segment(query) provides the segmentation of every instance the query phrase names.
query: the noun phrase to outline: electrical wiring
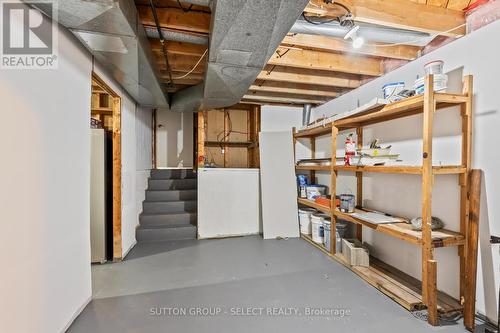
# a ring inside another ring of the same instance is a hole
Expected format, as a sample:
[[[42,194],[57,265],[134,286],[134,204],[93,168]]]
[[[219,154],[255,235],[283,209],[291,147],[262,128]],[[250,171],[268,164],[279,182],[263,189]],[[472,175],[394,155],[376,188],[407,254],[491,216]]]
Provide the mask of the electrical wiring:
[[[199,59],[192,69],[186,73],[186,74],[179,77],[173,77],[173,79],[182,79],[186,77],[192,73],[197,67],[200,63],[203,58],[204,58],[208,51],[208,48]]]
[[[193,6],[192,3],[188,8],[184,8],[182,5],[180,0],[177,0],[177,2],[180,8],[185,12],[190,12]]]
[[[311,24],[318,25],[320,25],[330,23],[335,21],[339,21],[339,19],[338,18],[328,19],[329,20],[314,21],[307,17],[303,11],[302,15],[303,19],[307,22]]]

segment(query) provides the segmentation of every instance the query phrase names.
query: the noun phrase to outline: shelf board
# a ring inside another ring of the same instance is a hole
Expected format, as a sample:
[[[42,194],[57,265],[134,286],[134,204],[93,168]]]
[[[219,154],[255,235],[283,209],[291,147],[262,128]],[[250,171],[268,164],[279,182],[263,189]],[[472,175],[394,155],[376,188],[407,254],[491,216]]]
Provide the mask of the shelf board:
[[[295,134],[295,138],[314,137],[330,134],[331,134],[332,127],[332,123],[330,123],[323,126],[320,126],[309,129],[299,131]]]
[[[333,124],[341,130],[349,129],[387,121],[419,114],[423,112],[424,100],[424,95],[419,95],[411,97],[376,108],[365,114],[353,116],[335,121]],[[435,93],[436,110],[444,109],[449,107],[466,103],[468,100],[468,96],[460,94],[439,93]]]
[[[333,255],[321,244],[315,243],[309,235],[301,234],[301,238],[305,240],[331,258],[343,265],[349,269],[368,283],[379,290],[409,311],[411,311],[425,308],[422,302],[421,292],[421,282],[414,278],[379,260],[370,256],[370,267],[354,266],[350,266],[346,261],[342,254],[337,254]],[[438,311],[442,313],[449,313],[462,310],[459,302],[447,294],[438,291]]]
[[[257,144],[255,142],[247,141],[238,142],[232,141],[206,141],[205,140],[204,145],[208,147],[218,147],[222,146],[229,147],[250,147]]]
[[[413,230],[411,224],[407,222],[384,224],[373,224],[352,216],[351,214],[343,213],[336,209],[333,214],[339,218],[350,222],[366,226],[376,231],[380,232],[416,245],[422,245],[422,232]],[[432,246],[435,248],[461,245],[465,245],[465,237],[459,233],[443,229],[432,231],[431,235],[432,241]],[[362,213],[362,210],[357,210],[355,210]]]
[[[322,205],[320,205],[313,201],[306,199],[302,198],[298,198],[298,203],[304,205],[318,210],[322,212],[327,214],[331,214],[331,210],[330,207]]]
[[[403,174],[422,174],[422,167],[418,166],[402,166],[404,165],[396,166],[350,166],[338,165],[333,168],[339,171],[366,172],[380,173]],[[433,174],[461,174],[466,172],[466,168],[461,166],[433,166]]]
[[[296,166],[296,170],[304,170],[321,171],[331,171],[331,166],[329,165],[323,165],[307,166],[299,165],[301,166]]]

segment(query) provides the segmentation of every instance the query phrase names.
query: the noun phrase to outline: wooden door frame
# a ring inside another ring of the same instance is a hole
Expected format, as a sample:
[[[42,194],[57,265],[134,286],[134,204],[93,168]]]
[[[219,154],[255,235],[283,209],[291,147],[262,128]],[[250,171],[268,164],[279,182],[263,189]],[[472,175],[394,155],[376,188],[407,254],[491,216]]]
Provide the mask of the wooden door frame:
[[[112,116],[113,120],[112,141],[112,185],[113,203],[112,207],[113,213],[113,261],[120,261],[122,258],[122,221],[121,217],[122,201],[122,193],[121,188],[122,180],[121,171],[122,173],[121,142],[121,97],[112,89],[94,72],[92,72],[92,79],[107,93],[112,97],[113,101],[112,110],[113,108]]]

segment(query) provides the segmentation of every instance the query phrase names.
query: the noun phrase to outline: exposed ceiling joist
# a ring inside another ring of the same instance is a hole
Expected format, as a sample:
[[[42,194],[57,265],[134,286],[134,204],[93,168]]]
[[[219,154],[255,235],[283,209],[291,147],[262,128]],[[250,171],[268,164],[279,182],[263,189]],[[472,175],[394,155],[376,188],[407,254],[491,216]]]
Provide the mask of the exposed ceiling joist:
[[[325,102],[325,100],[318,99],[300,98],[292,98],[289,96],[277,97],[279,96],[262,96],[250,95],[248,94],[243,96],[242,101],[257,101],[265,103],[270,102],[288,104],[321,104]]]
[[[282,44],[289,46],[302,47],[315,49],[323,51],[334,52],[342,52],[356,54],[361,54],[370,56],[392,58],[406,60],[412,60],[416,59],[421,48],[417,46],[405,45],[399,45],[387,47],[380,43],[381,46],[365,46],[359,49],[355,49],[352,47],[352,43],[338,38],[325,36],[300,34],[290,34],[283,40]]]
[[[330,53],[318,51],[279,48],[269,61],[268,64],[275,65],[298,68],[321,70],[356,74],[374,76],[378,76],[383,75],[383,69],[379,59],[348,55]]]
[[[207,48],[207,46],[188,43],[169,41],[165,41],[169,55],[170,54],[174,54],[201,57]],[[162,52],[162,47],[159,39],[150,39],[150,44],[153,51],[158,52]]]
[[[285,93],[303,95],[315,96],[319,96],[333,98],[338,97],[339,93],[331,89],[327,90],[323,90],[315,89],[314,87],[301,84],[287,83],[289,84],[280,83],[276,84],[268,85],[272,81],[264,81],[262,85],[255,84],[250,86],[249,90],[259,92],[268,92]]]
[[[180,9],[170,8],[157,8],[157,13],[161,28],[173,29],[191,32],[204,33],[208,33],[210,25],[210,15],[206,13],[190,11],[191,12],[185,12]],[[139,17],[143,25],[148,26],[156,26],[150,6],[137,6]]]
[[[360,87],[361,81],[351,76],[340,73],[332,74],[334,73],[295,69],[281,67],[280,68],[276,68],[270,72],[268,70],[264,70],[258,75],[257,80],[262,80],[280,82],[300,83],[332,87],[349,88],[355,88]]]
[[[350,9],[354,16],[356,21],[415,31],[419,31],[434,34],[441,34],[451,36],[461,36],[465,34],[465,27],[463,26],[452,31],[448,31],[465,23],[465,16],[463,12],[446,8],[417,3],[409,0],[336,0],[335,2],[343,4]],[[305,11],[314,14],[324,16],[339,16],[338,10],[339,6],[327,4],[322,0],[311,0]]]

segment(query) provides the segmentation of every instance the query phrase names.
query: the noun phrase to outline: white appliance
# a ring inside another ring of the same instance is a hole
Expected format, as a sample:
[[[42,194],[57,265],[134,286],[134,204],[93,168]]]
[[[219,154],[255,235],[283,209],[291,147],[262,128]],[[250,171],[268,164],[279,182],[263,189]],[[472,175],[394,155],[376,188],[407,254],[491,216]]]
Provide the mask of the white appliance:
[[[91,166],[90,189],[90,224],[91,230],[90,234],[91,242],[91,259],[92,263],[103,263],[107,261],[106,248],[106,170],[106,134],[104,129],[91,129]]]

